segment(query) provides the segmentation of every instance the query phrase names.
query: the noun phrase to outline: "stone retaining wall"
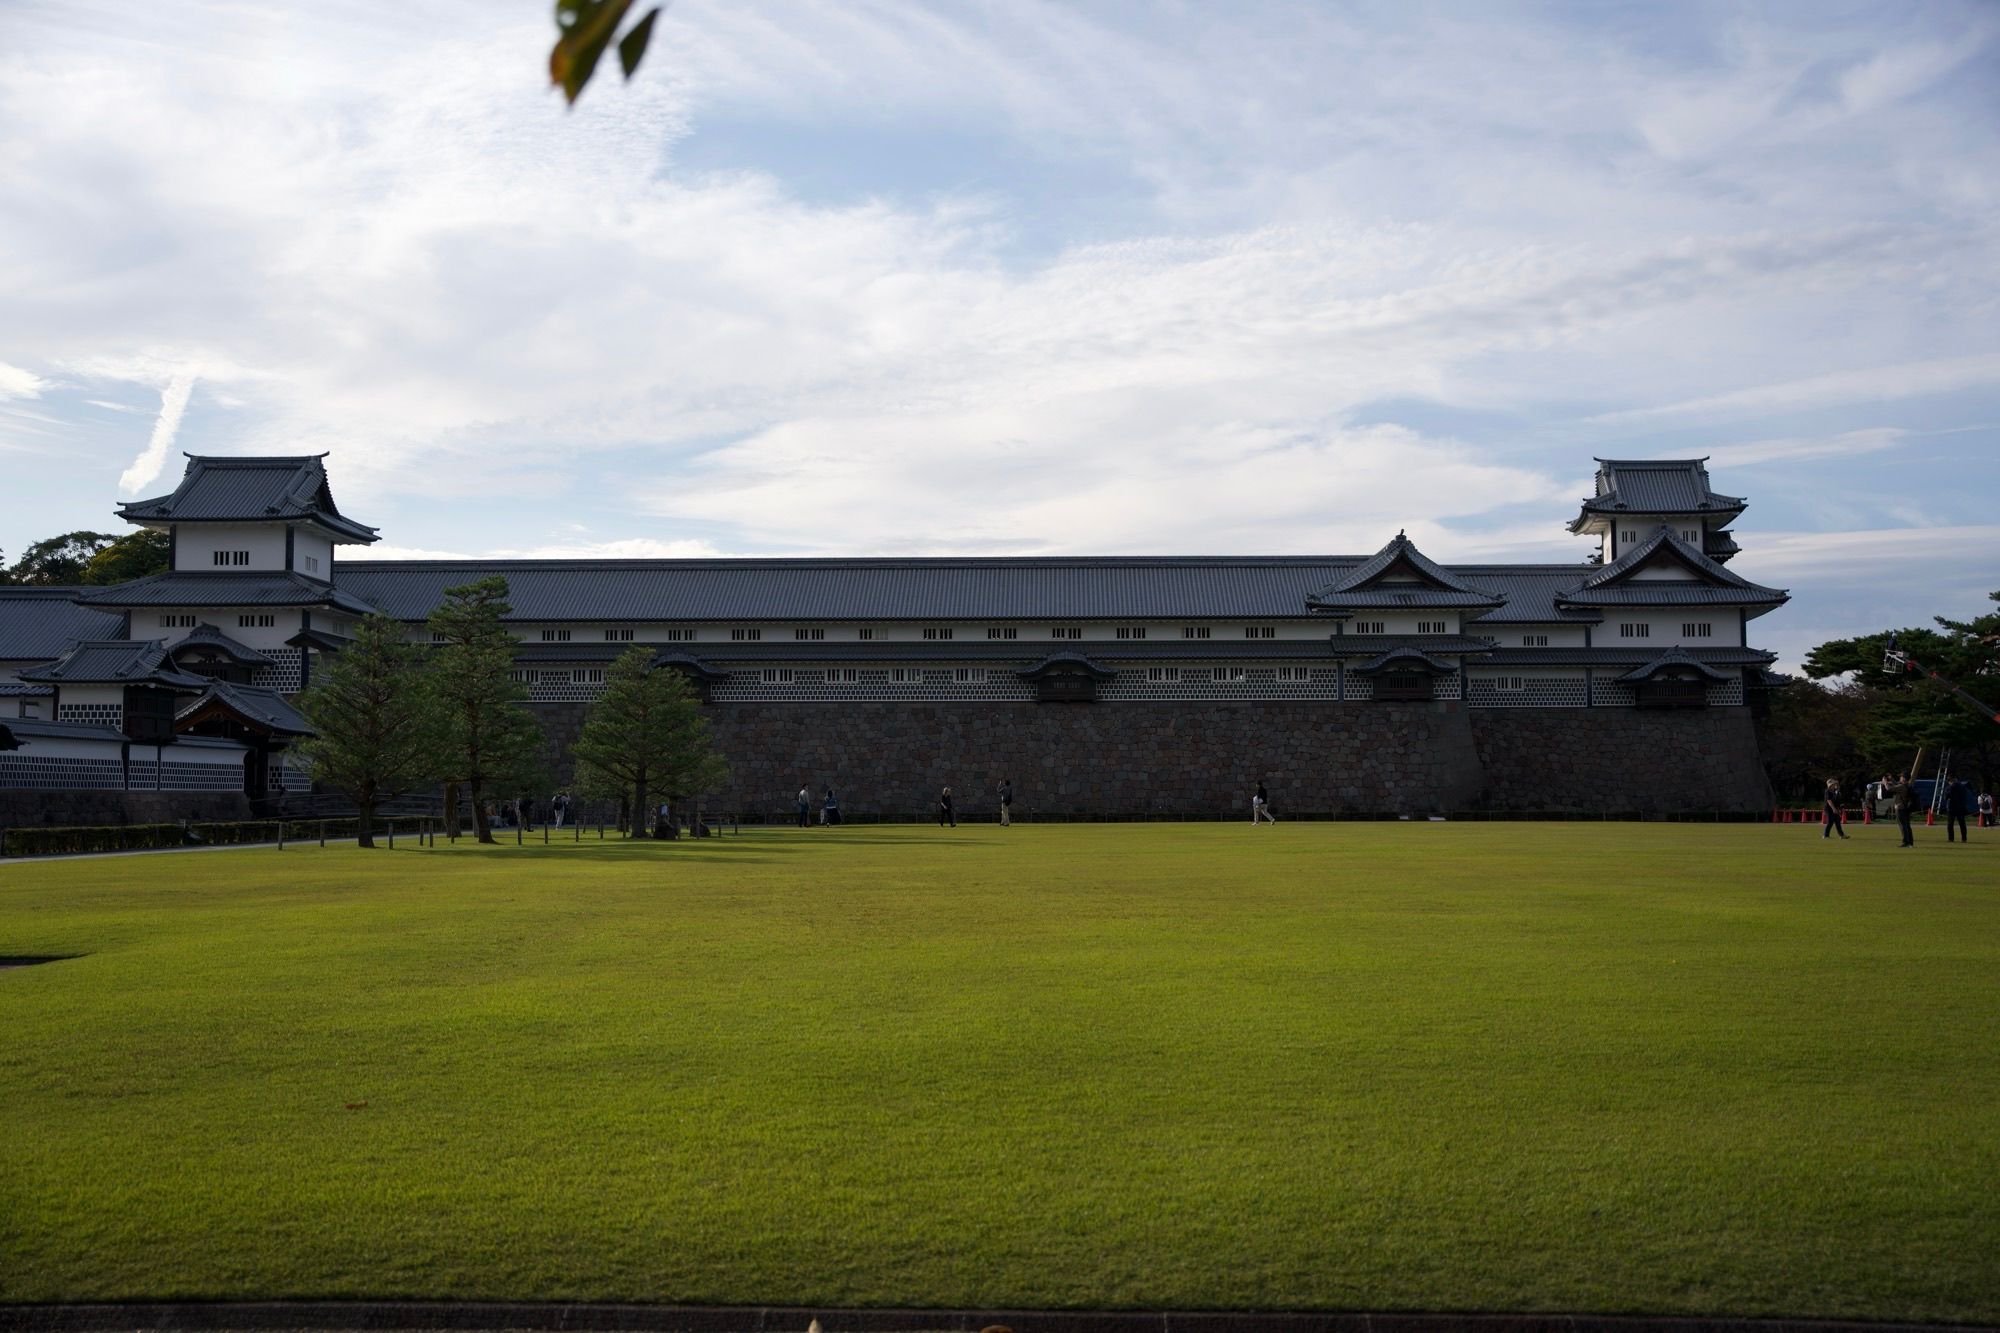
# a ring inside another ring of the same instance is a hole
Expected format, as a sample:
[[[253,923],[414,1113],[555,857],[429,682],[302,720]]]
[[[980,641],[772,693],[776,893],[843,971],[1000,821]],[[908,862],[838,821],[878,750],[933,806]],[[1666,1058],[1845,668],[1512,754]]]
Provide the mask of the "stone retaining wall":
[[[722,705],[708,710],[714,735],[732,770],[730,785],[710,797],[710,809],[788,818],[802,781],[817,795],[832,782],[846,811],[857,815],[922,813],[933,810],[940,787],[951,784],[959,811],[969,817],[990,817],[1002,777],[1013,780],[1018,814],[1248,816],[1249,795],[1260,778],[1269,785],[1277,811],[1430,813],[1481,809],[1670,812],[1769,808],[1769,797],[1747,708],[1664,713],[1624,709],[1467,709],[1458,704],[1255,703],[1061,705],[962,704]],[[585,713],[584,705],[535,705],[550,736],[559,773]]]

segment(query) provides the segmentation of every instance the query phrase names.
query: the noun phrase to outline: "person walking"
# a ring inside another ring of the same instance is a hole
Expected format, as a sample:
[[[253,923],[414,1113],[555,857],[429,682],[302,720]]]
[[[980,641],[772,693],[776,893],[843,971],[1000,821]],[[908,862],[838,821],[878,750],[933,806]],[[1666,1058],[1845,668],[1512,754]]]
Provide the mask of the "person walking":
[[[1837,832],[1842,841],[1847,839],[1841,806],[1841,788],[1837,779],[1830,777],[1825,783],[1823,803],[1823,823],[1822,838],[1826,839]]]
[[[1884,777],[1882,784],[1882,792],[1889,800],[1901,834],[1901,847],[1915,846],[1911,821],[1911,809],[1913,794],[1908,775],[1904,774],[1896,778]]]
[[[1944,800],[1948,842],[1958,841],[1969,842],[1966,822],[1972,803],[1972,794],[1969,782],[1961,777],[1953,780],[1946,789]]]
[[[530,831],[534,829],[533,815],[534,807],[534,802],[531,796],[524,795],[519,798],[518,805],[521,818],[520,823],[525,830]]]
[[[830,826],[838,826],[841,821],[840,811],[835,791],[830,784],[825,787],[822,803],[822,824]]]
[[[1979,814],[1978,825],[1983,828],[1994,828],[1995,808],[1995,797],[1991,791],[1981,792],[1978,801],[1978,810]]]
[[[956,827],[951,788],[947,785],[942,788],[939,799],[938,814],[938,821],[940,826]]]
[[[1275,822],[1275,817],[1270,808],[1269,795],[1265,783],[1260,780],[1256,785],[1252,800],[1253,814],[1253,826],[1260,822]]]
[[[1001,827],[1011,827],[1011,806],[1013,798],[1013,793],[1010,779],[1003,778],[999,786],[999,823]]]
[[[554,827],[561,830],[566,824],[570,801],[566,792],[560,791],[553,796],[551,803]]]
[[[811,804],[808,788],[803,782],[796,795],[797,826],[804,828],[811,826],[810,814]]]

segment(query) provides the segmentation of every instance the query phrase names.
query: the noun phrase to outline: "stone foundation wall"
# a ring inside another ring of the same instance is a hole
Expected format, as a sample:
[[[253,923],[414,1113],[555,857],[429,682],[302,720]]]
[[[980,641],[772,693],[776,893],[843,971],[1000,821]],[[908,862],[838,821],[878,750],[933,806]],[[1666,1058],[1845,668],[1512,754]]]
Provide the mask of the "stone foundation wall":
[[[1648,813],[1769,810],[1772,803],[1771,788],[1760,758],[1753,721],[1748,706],[1691,710],[1608,709],[1560,710],[1471,710],[1472,731],[1485,781],[1485,808],[1506,810],[1638,811]]]
[[[202,821],[230,821],[251,818],[249,802],[242,793],[160,792],[129,792],[114,790],[63,790],[55,791],[0,791],[0,827],[57,827],[171,823],[187,819]]]
[[[710,796],[710,809],[789,819],[802,781],[815,797],[831,782],[850,815],[921,814],[934,810],[939,788],[949,783],[962,816],[991,817],[1000,779],[1013,779],[1017,814],[1247,816],[1250,792],[1263,779],[1279,813],[1399,812],[1416,814],[1481,809],[1670,812],[1769,808],[1768,793],[1747,708],[1666,713],[1602,709],[1469,710],[1458,704],[1259,703],[1060,705],[858,703],[824,707],[800,704],[722,705],[708,710],[716,742],[733,769],[729,787]],[[584,705],[537,705],[561,774],[568,774],[568,747],[582,725]]]

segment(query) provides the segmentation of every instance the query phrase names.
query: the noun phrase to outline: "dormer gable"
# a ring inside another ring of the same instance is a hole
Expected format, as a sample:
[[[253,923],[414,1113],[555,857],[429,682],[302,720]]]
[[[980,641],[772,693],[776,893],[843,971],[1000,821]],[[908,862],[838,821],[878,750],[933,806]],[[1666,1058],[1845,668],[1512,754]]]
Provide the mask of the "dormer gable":
[[[1476,587],[1425,556],[1402,531],[1373,556],[1306,599],[1309,609],[1338,615],[1364,609],[1389,608],[1422,608],[1487,610],[1503,605],[1505,598]]]
[[[1657,525],[1650,535],[1615,561],[1594,570],[1574,588],[1557,596],[1558,605],[1589,607],[1683,604],[1775,606],[1789,599],[1786,591],[1759,586],[1729,571],[1692,544],[1682,540],[1671,526]]]

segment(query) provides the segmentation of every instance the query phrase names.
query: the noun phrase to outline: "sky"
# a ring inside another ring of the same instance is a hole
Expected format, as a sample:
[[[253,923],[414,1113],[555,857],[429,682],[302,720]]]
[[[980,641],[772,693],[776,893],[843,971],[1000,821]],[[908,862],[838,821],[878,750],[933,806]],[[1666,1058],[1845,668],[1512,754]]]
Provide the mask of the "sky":
[[[676,0],[629,84],[607,65],[573,110],[545,82],[551,8],[524,0],[258,2],[11,0],[0,3],[0,552],[76,527],[118,531],[117,502],[172,489],[182,453],[326,453],[338,503],[384,536],[367,555],[1329,554],[1373,552],[1401,528],[1439,560],[1582,561],[1590,546],[1566,532],[1600,457],[1708,457],[1717,489],[1749,498],[1733,570],[1794,595],[1752,631],[1788,667],[1825,639],[1982,611],[2000,582],[2000,12],[1992,4],[1283,4]]]

